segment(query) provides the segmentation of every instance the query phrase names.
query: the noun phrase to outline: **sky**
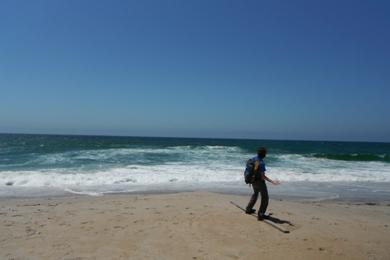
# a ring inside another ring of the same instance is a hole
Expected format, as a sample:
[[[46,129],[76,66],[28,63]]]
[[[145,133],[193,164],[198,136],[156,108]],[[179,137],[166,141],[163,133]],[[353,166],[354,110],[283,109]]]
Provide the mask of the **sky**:
[[[292,1],[233,1],[229,0],[163,1],[38,0],[34,1],[2,0],[0,4],[0,133],[37,133],[228,138],[370,141],[390,142],[390,1],[336,1],[302,0]]]

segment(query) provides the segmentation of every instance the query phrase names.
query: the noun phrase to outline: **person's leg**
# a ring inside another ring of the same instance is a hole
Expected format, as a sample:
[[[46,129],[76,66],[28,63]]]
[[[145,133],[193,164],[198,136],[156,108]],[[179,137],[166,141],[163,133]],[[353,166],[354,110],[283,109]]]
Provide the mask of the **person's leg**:
[[[256,187],[252,185],[253,189],[253,193],[254,192],[246,208],[246,212],[248,213],[252,213],[250,212],[252,211],[255,204],[258,198],[259,192],[259,191]]]
[[[267,187],[265,182],[262,182],[259,188],[260,188],[261,198],[261,203],[258,214],[264,215],[267,209],[268,204],[269,200],[268,192]]]

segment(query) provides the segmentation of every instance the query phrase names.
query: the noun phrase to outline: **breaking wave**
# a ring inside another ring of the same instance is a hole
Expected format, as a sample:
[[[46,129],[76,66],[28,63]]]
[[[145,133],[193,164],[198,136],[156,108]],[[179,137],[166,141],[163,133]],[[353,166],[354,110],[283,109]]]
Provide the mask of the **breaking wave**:
[[[139,138],[127,139],[119,138],[115,139],[83,137],[52,137],[38,138],[35,144],[28,143],[36,137],[3,137],[4,140],[11,140],[15,144],[0,143],[0,194],[12,194],[13,189],[37,188],[42,190],[57,189],[78,194],[97,195],[108,191],[122,192],[133,190],[149,190],[153,186],[168,187],[184,187],[203,188],[209,185],[231,184],[235,186],[244,186],[243,175],[246,160],[254,156],[255,146],[251,146],[251,142],[225,140],[221,141],[209,140],[145,139]],[[266,159],[267,173],[271,179],[278,179],[283,182],[322,183],[332,185],[332,183],[355,183],[366,182],[390,184],[390,157],[385,144],[380,150],[368,149],[372,153],[364,153],[366,147],[361,148],[362,144],[351,144],[349,148],[343,150],[343,145],[332,144],[314,143],[270,142],[269,147],[279,145],[270,151]],[[359,150],[355,153],[348,153],[352,151]]]
[[[347,154],[337,154],[319,153],[318,153],[311,155],[316,158],[321,158],[334,160],[349,161],[361,161],[368,162],[372,161],[381,162],[386,162],[390,163],[390,155],[388,154],[363,154],[359,153]]]

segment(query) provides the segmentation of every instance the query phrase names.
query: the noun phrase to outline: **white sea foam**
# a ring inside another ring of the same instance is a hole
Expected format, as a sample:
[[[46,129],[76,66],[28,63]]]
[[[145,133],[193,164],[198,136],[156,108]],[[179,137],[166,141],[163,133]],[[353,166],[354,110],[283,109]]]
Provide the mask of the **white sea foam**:
[[[73,190],[69,188],[65,188],[64,191],[74,194],[80,195],[97,196],[101,196],[104,194],[101,192],[97,192],[83,191],[79,191]]]
[[[243,178],[243,165],[235,164],[175,164],[149,165],[130,165],[123,167],[116,167],[97,170],[55,169],[28,171],[0,171],[0,186],[39,187],[64,187],[81,186],[128,185],[142,185],[167,184],[175,182],[182,183],[192,183],[196,184],[207,183],[232,182],[242,182]],[[283,181],[330,182],[390,182],[390,167],[382,165],[379,163],[363,163],[354,163],[353,165],[336,167],[338,165],[323,165],[310,161],[297,166],[293,165],[285,166],[269,166],[267,173],[269,177]]]
[[[331,160],[320,158],[308,157],[296,154],[278,155],[278,162],[273,167],[269,167],[269,173],[276,178],[287,181],[299,181],[322,182],[390,182],[390,166],[388,163],[378,162],[355,162]]]
[[[25,166],[29,164],[34,165],[55,165],[64,163],[71,164],[77,164],[80,160],[103,161],[120,161],[123,159],[131,159],[140,161],[145,160],[149,157],[154,155],[171,156],[176,156],[184,160],[186,159],[192,161],[198,160],[202,161],[207,160],[220,160],[224,159],[229,160],[242,156],[242,150],[240,147],[216,146],[202,146],[198,147],[184,146],[171,146],[173,147],[159,148],[150,147],[148,148],[117,148],[107,149],[87,150],[71,151],[60,153],[45,154],[19,165],[20,166]]]
[[[6,171],[0,172],[0,185],[10,185],[15,186],[38,187],[50,186],[55,187],[80,186],[105,185],[118,184],[126,184],[130,185],[135,184],[140,185],[159,184],[175,182],[188,182],[192,183],[209,182],[226,182],[239,181],[242,177],[239,173],[242,169],[234,168],[223,169],[223,166],[215,166],[206,167],[200,166],[196,167],[192,167],[185,165],[159,165],[155,166],[131,165],[120,168],[113,168],[102,170],[93,171],[75,172],[68,170],[58,169],[54,169],[42,171]]]
[[[0,170],[0,189],[21,188],[57,188],[75,193],[97,195],[110,190],[121,191],[131,190],[135,187],[147,187],[155,185],[179,186],[194,185],[200,187],[210,184],[233,183],[243,183],[243,172],[246,160],[252,156],[238,147],[220,146],[171,146],[173,147],[157,148],[153,147],[71,151],[37,156],[26,164],[37,166],[30,169],[14,169]],[[382,162],[355,162],[332,160],[294,154],[272,154],[266,160],[268,177],[286,182],[321,182],[325,183],[344,182],[373,182],[390,183],[390,164]]]

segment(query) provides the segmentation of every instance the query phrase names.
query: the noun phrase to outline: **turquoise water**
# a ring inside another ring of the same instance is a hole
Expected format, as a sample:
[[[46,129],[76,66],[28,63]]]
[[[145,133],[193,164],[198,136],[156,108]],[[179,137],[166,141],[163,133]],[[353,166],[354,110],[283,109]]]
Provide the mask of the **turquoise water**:
[[[264,146],[268,149],[267,164],[269,178],[281,180],[284,184],[271,190],[274,194],[300,195],[304,189],[306,194],[324,194],[328,196],[357,196],[363,194],[367,196],[388,196],[390,184],[390,143],[332,142],[212,139],[121,137],[0,134],[0,196],[35,194],[47,194],[56,191],[91,194],[100,194],[110,192],[124,192],[162,190],[213,190],[246,191],[247,187],[243,181],[243,170],[247,159],[255,155],[257,147]]]

